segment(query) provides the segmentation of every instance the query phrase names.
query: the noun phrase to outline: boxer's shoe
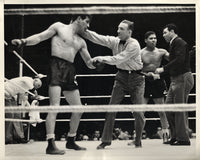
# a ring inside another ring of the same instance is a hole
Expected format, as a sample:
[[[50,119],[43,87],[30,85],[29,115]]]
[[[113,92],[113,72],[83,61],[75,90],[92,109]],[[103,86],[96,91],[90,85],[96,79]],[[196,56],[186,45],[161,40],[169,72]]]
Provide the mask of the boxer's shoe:
[[[111,144],[111,142],[102,142],[101,144],[97,146],[97,149],[103,149],[107,146],[110,146]]]
[[[46,149],[46,154],[58,155],[62,155],[66,153],[65,152],[64,150],[60,150],[56,147],[54,139],[49,139],[48,141],[48,145]]]
[[[68,149],[81,150],[86,150],[86,148],[80,146],[75,143],[75,137],[68,137],[67,139],[66,148]]]

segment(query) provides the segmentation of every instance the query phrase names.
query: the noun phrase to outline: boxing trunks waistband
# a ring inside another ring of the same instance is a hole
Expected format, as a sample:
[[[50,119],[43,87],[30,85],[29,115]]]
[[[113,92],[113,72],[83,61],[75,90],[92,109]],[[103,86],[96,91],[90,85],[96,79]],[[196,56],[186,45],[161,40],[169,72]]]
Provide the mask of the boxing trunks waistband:
[[[74,63],[59,57],[55,56],[51,56],[51,59],[57,59],[61,61],[65,62],[69,64],[74,64]]]
[[[135,73],[140,75],[144,75],[141,73],[141,70],[123,70],[118,68],[118,71],[128,73],[128,74]]]

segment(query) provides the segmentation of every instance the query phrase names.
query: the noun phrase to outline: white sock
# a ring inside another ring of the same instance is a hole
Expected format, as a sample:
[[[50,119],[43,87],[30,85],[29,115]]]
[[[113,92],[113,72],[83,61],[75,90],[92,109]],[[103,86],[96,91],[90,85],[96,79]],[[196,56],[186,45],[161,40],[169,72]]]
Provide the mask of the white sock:
[[[51,138],[55,139],[55,134],[47,134],[46,137],[47,141],[49,139],[53,139]]]
[[[72,133],[68,133],[68,135],[66,136],[71,137],[75,137],[76,135],[76,133],[70,134]]]

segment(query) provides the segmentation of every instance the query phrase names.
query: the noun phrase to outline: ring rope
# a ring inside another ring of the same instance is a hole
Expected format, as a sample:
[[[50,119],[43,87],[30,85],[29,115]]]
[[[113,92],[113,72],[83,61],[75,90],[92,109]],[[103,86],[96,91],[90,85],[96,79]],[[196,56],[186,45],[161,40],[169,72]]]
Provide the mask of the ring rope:
[[[9,121],[18,122],[23,122],[34,123],[38,123],[38,121],[25,119],[17,119],[9,118],[5,118],[5,121]],[[39,122],[44,122],[47,120],[42,120]]]
[[[89,99],[96,98],[111,98],[111,95],[98,95],[94,96],[80,96],[80,98],[84,99],[88,99],[91,98]],[[128,98],[130,97],[130,95],[126,95],[123,97]],[[196,94],[189,94],[189,96],[196,96]],[[63,96],[59,98],[65,99],[65,97]],[[44,97],[44,99],[49,99],[49,97]]]
[[[111,95],[99,95],[97,96],[79,96],[82,98],[111,98]],[[130,96],[131,95],[126,95],[123,97],[129,98]],[[189,94],[189,96],[196,96],[196,94]],[[65,98],[63,95],[61,98]],[[46,97],[46,99],[49,99],[49,97]]]
[[[75,76],[78,78],[81,77],[114,77],[117,75],[115,74],[79,74]]]
[[[111,95],[99,95],[97,96],[79,96],[82,98],[111,98]],[[130,96],[131,95],[126,95],[123,97],[129,98]],[[189,96],[196,96],[196,94],[189,94]],[[60,98],[66,98],[64,96]],[[49,99],[49,97],[46,97],[46,99]]]
[[[38,123],[38,121],[25,119],[17,119],[9,118],[5,118],[5,121],[21,122],[36,123]],[[105,119],[101,118],[97,119],[80,119],[80,121],[88,122],[95,121],[95,122],[98,121],[105,121]],[[116,118],[115,121],[133,121],[136,119],[134,118]],[[150,121],[156,121],[161,119],[159,118],[145,118],[145,120]],[[70,121],[70,119],[57,119],[56,122],[61,122]],[[189,120],[194,120],[197,118],[195,117],[188,117]],[[40,123],[43,122],[47,121],[45,120],[41,120]]]
[[[87,77],[114,77],[117,75],[115,74],[79,74],[75,76],[78,78]],[[196,76],[196,73],[192,73],[192,75]]]
[[[130,6],[132,5],[126,6],[116,6],[112,5],[108,6],[103,6],[99,5],[101,6],[92,6],[86,7],[88,6],[82,7],[71,7],[73,6],[68,7],[40,8],[30,8],[4,9],[4,14],[7,15],[39,15],[62,14],[68,15],[69,14],[124,14],[129,13],[134,14],[132,13],[138,14],[145,13],[174,13],[178,12],[187,13],[195,12],[195,6],[193,5],[183,6],[185,5],[167,6],[163,5],[143,6],[142,5],[136,6]]]
[[[146,105],[142,104],[138,105],[134,104],[128,105],[84,105],[70,105],[54,106],[50,106],[26,107],[21,107],[13,106],[5,107],[5,111],[6,113],[11,112],[27,112],[32,111],[47,112],[76,112],[80,113],[85,112],[134,112],[153,111],[168,111],[175,112],[192,111],[196,111],[196,104],[194,103],[190,103],[192,104],[158,104],[160,105],[154,104],[150,104]]]

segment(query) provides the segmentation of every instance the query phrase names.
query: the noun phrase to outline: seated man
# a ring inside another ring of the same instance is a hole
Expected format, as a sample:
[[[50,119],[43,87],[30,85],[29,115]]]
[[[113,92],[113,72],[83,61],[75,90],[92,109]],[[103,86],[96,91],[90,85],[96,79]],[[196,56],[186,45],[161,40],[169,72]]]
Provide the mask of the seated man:
[[[6,107],[11,106],[17,106],[17,96],[24,97],[24,96],[26,93],[26,91],[33,89],[37,89],[41,87],[42,83],[40,79],[38,78],[33,79],[30,77],[18,77],[10,80],[7,80],[4,85],[5,89],[5,105]],[[24,143],[28,142],[24,139],[24,136],[23,127],[21,122],[5,122],[5,133],[6,137],[5,138],[5,142],[6,144],[13,143]],[[5,118],[21,118],[21,113],[6,113],[5,116]]]

